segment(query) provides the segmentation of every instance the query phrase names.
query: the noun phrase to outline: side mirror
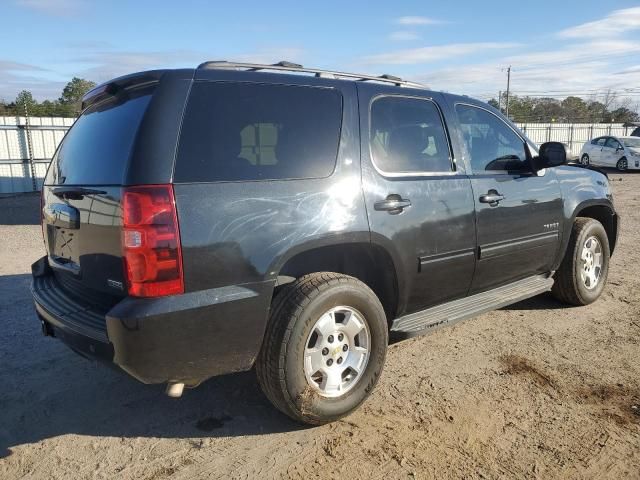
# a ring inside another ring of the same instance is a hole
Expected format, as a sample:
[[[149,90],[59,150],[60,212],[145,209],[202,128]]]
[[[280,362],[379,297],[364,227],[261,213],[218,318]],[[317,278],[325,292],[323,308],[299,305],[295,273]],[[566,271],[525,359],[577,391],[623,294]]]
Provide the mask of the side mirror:
[[[567,155],[566,146],[560,142],[546,142],[541,145],[539,151],[539,156],[534,159],[534,163],[537,171],[543,169],[562,165],[567,163]]]

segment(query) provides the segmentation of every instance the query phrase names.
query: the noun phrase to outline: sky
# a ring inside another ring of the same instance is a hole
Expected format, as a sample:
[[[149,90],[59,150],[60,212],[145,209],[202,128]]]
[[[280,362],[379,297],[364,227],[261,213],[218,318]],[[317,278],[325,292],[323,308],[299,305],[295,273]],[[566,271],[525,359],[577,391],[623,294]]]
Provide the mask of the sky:
[[[640,104],[640,1],[538,0],[531,2],[498,0],[437,2],[428,0],[364,1],[355,0],[281,1],[117,0],[100,1],[78,0],[2,0],[0,33],[0,99],[13,100],[18,92],[28,88],[38,100],[57,98],[66,82],[76,75],[99,83],[120,75],[147,69],[170,67],[193,67],[206,60],[229,60],[266,63],[288,60],[312,67],[372,74],[391,74],[427,84],[432,89],[464,94],[487,100],[506,88],[506,68],[512,66],[511,91],[517,95],[564,97],[570,95],[589,97],[608,88]]]

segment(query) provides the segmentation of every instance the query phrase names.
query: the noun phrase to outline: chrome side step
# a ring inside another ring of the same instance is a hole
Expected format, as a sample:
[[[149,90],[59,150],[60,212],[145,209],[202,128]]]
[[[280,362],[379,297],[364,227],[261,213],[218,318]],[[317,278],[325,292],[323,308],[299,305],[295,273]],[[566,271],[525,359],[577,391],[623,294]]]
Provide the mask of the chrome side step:
[[[393,321],[391,331],[411,336],[421,334],[441,326],[448,325],[512,304],[550,290],[554,282],[553,278],[546,275],[537,275],[520,280],[504,286],[432,307],[425,310],[401,317]]]

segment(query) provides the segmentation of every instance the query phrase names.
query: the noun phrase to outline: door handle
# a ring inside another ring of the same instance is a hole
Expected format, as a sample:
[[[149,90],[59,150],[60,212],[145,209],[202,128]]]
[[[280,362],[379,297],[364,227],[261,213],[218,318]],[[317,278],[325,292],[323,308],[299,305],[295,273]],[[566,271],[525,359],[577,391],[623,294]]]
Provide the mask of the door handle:
[[[505,199],[504,195],[499,194],[496,190],[490,190],[487,194],[481,195],[479,199],[481,203],[487,203],[493,207],[498,206],[499,202]]]
[[[407,207],[411,206],[411,201],[407,199],[403,199],[400,195],[394,194],[388,196],[385,200],[376,201],[373,208],[377,211],[386,211],[391,214],[398,214],[402,212]]]

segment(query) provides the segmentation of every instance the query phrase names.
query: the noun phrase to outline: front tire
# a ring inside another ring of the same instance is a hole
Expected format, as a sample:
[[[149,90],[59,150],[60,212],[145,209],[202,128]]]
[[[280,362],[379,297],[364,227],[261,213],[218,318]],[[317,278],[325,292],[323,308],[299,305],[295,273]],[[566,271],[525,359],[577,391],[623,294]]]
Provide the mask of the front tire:
[[[256,363],[256,373],[262,390],[274,406],[294,420],[307,424],[318,425],[337,420],[357,408],[369,395],[380,377],[385,359],[388,342],[388,330],[385,312],[377,297],[366,285],[355,278],[340,274],[324,272],[306,275],[286,286],[277,295],[273,302],[262,348]]]
[[[592,303],[599,298],[606,284],[609,266],[610,252],[608,238],[605,230],[601,223],[591,218],[578,217],[574,223],[565,256],[556,274],[552,292],[558,300],[572,305],[581,306]]]
[[[628,165],[626,157],[623,157],[619,159],[616,165],[617,170],[621,172],[627,171]]]

